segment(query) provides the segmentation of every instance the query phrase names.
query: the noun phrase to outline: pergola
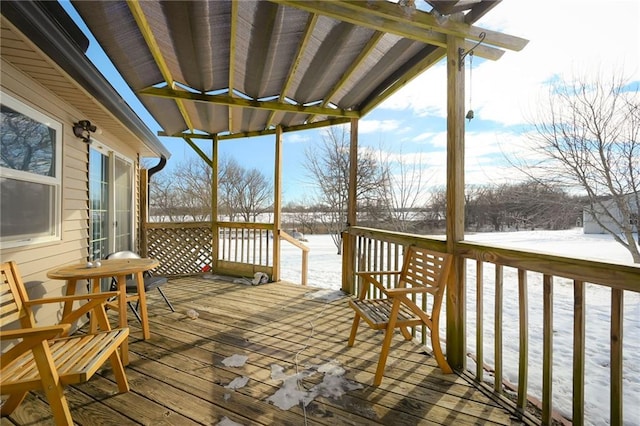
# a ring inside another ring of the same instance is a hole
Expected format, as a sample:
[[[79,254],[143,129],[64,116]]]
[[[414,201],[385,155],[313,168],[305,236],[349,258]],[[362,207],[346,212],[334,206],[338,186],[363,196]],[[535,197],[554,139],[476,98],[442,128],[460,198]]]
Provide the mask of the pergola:
[[[456,242],[464,239],[464,68],[465,57],[472,54],[485,59],[498,60],[506,50],[519,51],[527,44],[527,40],[478,27],[473,24],[501,2],[492,0],[425,1],[289,0],[208,1],[72,1],[74,6],[123,77],[162,128],[161,135],[183,138],[208,164],[217,169],[218,141],[270,134],[275,134],[274,235],[280,232],[282,133],[344,123],[351,124],[351,159],[357,155],[358,120],[414,78],[443,59],[447,59],[447,248],[452,253]],[[448,311],[460,313],[457,320],[448,322],[448,333],[461,334],[464,307],[459,307],[463,262],[457,259],[447,295]],[[351,161],[350,198],[347,225],[356,225],[355,177],[357,161]],[[213,141],[212,158],[208,157],[195,142],[199,138]],[[217,197],[213,190],[212,219],[217,217]],[[274,260],[273,280],[279,280],[278,262]],[[216,176],[213,172],[213,187],[217,187]],[[449,359],[453,366],[462,361]]]

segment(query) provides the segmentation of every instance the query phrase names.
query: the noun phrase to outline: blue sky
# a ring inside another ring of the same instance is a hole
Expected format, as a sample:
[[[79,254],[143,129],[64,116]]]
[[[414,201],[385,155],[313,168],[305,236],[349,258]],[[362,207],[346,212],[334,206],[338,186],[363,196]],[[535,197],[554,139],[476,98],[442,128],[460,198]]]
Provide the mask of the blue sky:
[[[559,77],[623,74],[636,82],[640,81],[640,2],[636,0],[608,1],[606,7],[607,15],[603,15],[603,3],[590,0],[575,1],[561,0],[515,0],[502,2],[475,25],[531,40],[521,52],[508,51],[496,62],[474,58],[471,76],[467,65],[467,107],[474,110],[475,118],[466,124],[466,184],[489,184],[515,180],[519,175],[504,158],[525,153],[527,124],[536,111],[538,99],[546,92],[548,83]],[[417,163],[426,179],[422,183],[425,187],[442,185],[445,177],[446,127],[446,79],[445,62],[440,62],[390,98],[361,120],[359,126],[359,144],[379,150],[382,158],[396,159],[401,155],[405,164]],[[304,167],[306,148],[322,140],[322,130],[285,133],[283,155],[283,202],[311,200],[312,187]],[[273,173],[274,136],[221,141],[219,154],[232,157],[248,168],[258,168],[271,178]],[[88,55],[127,101],[154,132],[161,129],[131,93],[90,35],[91,43]],[[186,158],[197,156],[182,139],[160,138],[172,153],[168,168],[174,167]],[[67,2],[61,3],[76,18],[74,8]],[[424,0],[415,0],[418,5]]]

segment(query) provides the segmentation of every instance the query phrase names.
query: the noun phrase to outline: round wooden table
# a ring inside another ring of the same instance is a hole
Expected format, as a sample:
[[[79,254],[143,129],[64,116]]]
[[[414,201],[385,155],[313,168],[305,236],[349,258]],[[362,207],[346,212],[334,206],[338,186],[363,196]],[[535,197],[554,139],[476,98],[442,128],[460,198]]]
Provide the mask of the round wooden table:
[[[160,262],[156,259],[142,258],[140,259],[113,259],[101,260],[101,266],[95,267],[88,267],[86,263],[62,266],[48,271],[46,276],[52,279],[63,279],[67,281],[67,295],[75,295],[78,280],[88,280],[92,282],[92,292],[100,291],[100,279],[105,278],[116,278],[119,293],[117,305],[120,327],[127,327],[127,315],[126,306],[128,301],[137,299],[139,301],[140,315],[142,322],[143,340],[150,338],[143,273],[158,266]],[[138,295],[127,297],[126,288],[127,275],[133,275],[137,283]],[[122,360],[125,365],[129,364],[128,349],[128,342],[122,344]],[[63,317],[71,312],[72,306],[70,302],[65,302],[63,313]]]

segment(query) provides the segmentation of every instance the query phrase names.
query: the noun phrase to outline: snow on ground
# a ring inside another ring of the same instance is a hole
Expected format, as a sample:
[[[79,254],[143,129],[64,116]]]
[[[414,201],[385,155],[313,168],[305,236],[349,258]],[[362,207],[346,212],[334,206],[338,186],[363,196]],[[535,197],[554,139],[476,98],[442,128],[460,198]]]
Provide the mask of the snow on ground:
[[[611,291],[607,288],[595,285],[586,285],[586,303],[585,418],[588,424],[595,425],[609,424],[609,362]],[[608,235],[594,234],[586,235],[578,228],[559,231],[525,231],[494,233],[477,233],[466,236],[467,240],[495,245],[552,253],[558,255],[631,264],[631,255]],[[557,278],[554,282],[553,394],[554,408],[570,418],[572,409],[573,309],[573,284],[567,280]],[[624,292],[623,353],[623,401],[625,425],[640,426],[640,293]],[[503,307],[503,366],[505,378],[515,385],[518,381],[518,297],[517,270],[505,267],[504,274]],[[342,261],[329,235],[307,235],[309,251],[308,285],[335,290],[340,289]],[[528,277],[529,319],[529,394],[539,396],[542,385],[542,286],[540,275],[529,273]],[[493,285],[494,269],[487,263],[484,269],[485,284],[483,297],[484,325],[484,362],[490,365],[494,364]],[[475,262],[468,262],[467,275],[467,352],[476,353],[475,335],[476,331],[475,310]],[[300,283],[301,251],[289,244],[282,243],[282,279]],[[445,336],[445,320],[441,320],[441,336]],[[468,368],[476,371],[473,362],[469,359]]]

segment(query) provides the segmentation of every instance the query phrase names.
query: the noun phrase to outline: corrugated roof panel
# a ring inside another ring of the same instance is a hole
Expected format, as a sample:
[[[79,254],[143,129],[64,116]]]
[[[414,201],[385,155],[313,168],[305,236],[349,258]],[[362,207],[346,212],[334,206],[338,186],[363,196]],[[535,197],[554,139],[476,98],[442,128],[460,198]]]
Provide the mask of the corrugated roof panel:
[[[434,17],[422,11],[413,11],[411,17],[404,19],[395,6],[384,2],[287,2],[290,6],[264,0],[162,1],[131,3],[133,10],[140,7],[142,24],[139,29],[126,2],[121,0],[94,2],[74,1],[73,4],[133,89],[137,91],[159,83],[179,82],[199,92],[222,91],[232,85],[231,96],[245,101],[245,105],[204,104],[200,99],[196,107],[191,100],[162,98],[141,94],[142,101],[167,133],[172,134],[186,130],[189,121],[194,129],[213,133],[262,132],[275,125],[292,126],[327,118],[344,117],[340,110],[335,113],[321,110],[329,95],[331,103],[344,110],[363,111],[378,95],[389,96],[392,85],[435,48],[424,33],[424,27],[433,28]],[[470,22],[494,6],[493,1],[481,0],[468,15]],[[300,104],[313,103],[315,110],[302,112],[280,111],[289,107],[288,99]],[[161,58],[156,63],[143,36],[143,32],[158,44]],[[379,31],[385,33],[361,63],[360,56]],[[313,16],[317,17],[304,50],[298,59],[299,48],[305,39],[307,26]],[[517,48],[522,45],[521,40],[493,37],[494,41]],[[460,31],[473,39],[476,33],[460,24]],[[440,43],[448,29],[443,27],[443,32],[432,29]],[[189,115],[187,120],[181,115],[185,110]],[[164,65],[166,71],[164,77],[160,72]],[[168,89],[162,95],[172,96]],[[344,14],[351,9],[355,15]],[[389,34],[394,32],[409,38]],[[469,7],[462,3],[455,5]]]
[[[158,83],[164,80],[144,40],[125,2],[98,2],[88,1],[82,3],[82,11],[88,15],[82,19],[88,19],[96,24],[91,26],[91,30],[116,67],[128,83],[135,91]]]
[[[346,87],[347,92],[338,102],[339,108],[347,108],[359,105],[389,77],[393,73],[403,64],[408,61],[419,52],[427,46],[425,44],[406,39],[397,39],[397,42],[389,49],[374,63],[368,64],[366,74],[357,80],[355,79]]]
[[[186,6],[179,2],[167,2],[162,4],[162,8],[167,20],[167,36],[175,42],[174,48],[178,65],[174,79],[185,83],[190,87],[206,92],[221,89],[228,87],[228,73],[230,53],[230,19],[231,7],[229,2],[189,2]]]

